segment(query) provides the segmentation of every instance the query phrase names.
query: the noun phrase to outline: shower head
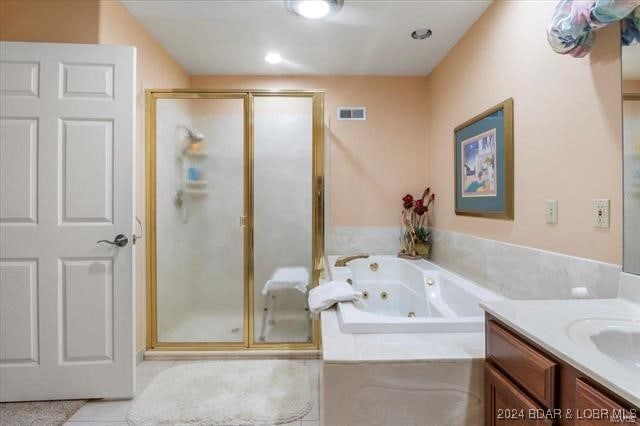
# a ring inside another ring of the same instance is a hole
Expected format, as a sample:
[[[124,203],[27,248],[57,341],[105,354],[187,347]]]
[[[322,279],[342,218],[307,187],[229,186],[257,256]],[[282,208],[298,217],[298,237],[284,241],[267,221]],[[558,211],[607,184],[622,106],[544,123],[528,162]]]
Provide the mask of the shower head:
[[[194,129],[192,129],[183,125],[182,125],[178,127],[180,127],[184,129],[186,133],[187,139],[189,143],[202,142],[200,141],[204,140],[204,135],[200,132]]]

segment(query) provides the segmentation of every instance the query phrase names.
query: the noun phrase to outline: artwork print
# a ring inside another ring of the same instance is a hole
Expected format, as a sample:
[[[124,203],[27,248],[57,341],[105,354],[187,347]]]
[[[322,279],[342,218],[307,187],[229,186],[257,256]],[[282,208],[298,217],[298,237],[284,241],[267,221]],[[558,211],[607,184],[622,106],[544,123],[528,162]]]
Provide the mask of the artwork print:
[[[454,141],[455,211],[456,215],[476,216],[488,218],[514,220],[514,149],[513,126],[513,99],[510,98],[488,109],[454,128]]]
[[[461,142],[461,155],[463,166],[461,171],[462,193],[462,197],[494,197],[497,195],[496,166],[496,130],[495,128],[475,136]]]

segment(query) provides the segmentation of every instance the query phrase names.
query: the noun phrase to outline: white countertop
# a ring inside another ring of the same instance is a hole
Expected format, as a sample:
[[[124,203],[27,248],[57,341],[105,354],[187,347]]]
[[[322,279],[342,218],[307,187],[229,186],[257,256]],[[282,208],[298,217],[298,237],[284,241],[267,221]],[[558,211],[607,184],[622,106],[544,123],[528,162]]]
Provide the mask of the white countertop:
[[[573,324],[586,319],[600,319],[632,320],[634,325],[640,330],[640,304],[619,298],[613,299],[564,300],[517,300],[484,302],[480,304],[484,310],[560,359],[566,362],[604,386],[614,393],[640,407],[640,369],[624,365],[602,353],[591,343],[572,339],[567,332]],[[640,357],[639,347],[636,355]]]

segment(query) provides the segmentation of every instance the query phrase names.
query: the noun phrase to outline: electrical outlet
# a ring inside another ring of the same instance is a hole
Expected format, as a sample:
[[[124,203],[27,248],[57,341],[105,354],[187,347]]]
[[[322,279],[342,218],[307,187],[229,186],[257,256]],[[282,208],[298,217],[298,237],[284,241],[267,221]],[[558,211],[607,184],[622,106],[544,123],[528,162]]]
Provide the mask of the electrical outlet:
[[[594,227],[599,228],[609,228],[610,224],[609,218],[610,216],[610,199],[593,199],[593,219]]]
[[[558,201],[555,199],[546,199],[546,224],[558,224]]]

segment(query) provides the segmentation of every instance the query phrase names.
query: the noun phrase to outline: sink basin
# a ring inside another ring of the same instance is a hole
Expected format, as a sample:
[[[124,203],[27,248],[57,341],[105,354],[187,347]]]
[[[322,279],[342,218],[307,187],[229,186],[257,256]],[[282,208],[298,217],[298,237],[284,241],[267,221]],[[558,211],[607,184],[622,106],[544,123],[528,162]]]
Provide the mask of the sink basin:
[[[617,318],[590,318],[576,321],[568,325],[566,332],[572,341],[587,348],[596,350],[627,368],[640,372],[640,320]]]

